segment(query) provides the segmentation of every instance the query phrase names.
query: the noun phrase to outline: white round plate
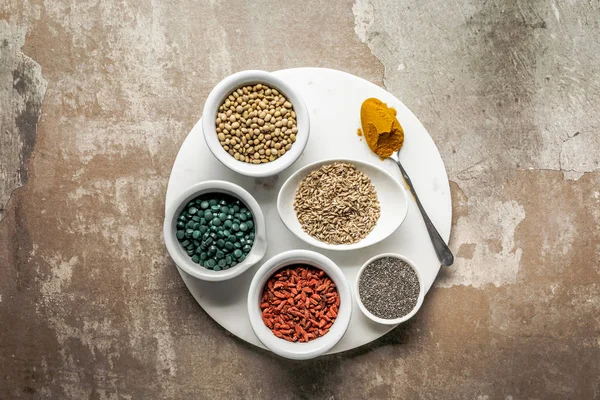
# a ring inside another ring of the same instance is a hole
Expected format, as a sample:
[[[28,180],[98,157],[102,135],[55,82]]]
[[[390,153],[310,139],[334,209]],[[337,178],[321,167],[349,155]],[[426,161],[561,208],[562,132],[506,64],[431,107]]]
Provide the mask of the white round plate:
[[[264,212],[267,228],[268,249],[264,261],[285,250],[306,249],[320,252],[334,261],[343,270],[354,293],[356,275],[363,263],[375,255],[383,253],[399,253],[414,261],[417,265],[427,291],[431,287],[440,267],[421,216],[411,196],[407,218],[399,229],[384,241],[366,248],[343,252],[322,250],[306,244],[287,229],[279,218],[276,202],[279,189],[291,174],[308,163],[331,158],[343,158],[363,160],[380,166],[401,182],[402,178],[396,164],[390,160],[381,161],[369,149],[364,139],[356,135],[360,124],[360,107],[365,98],[376,97],[397,110],[397,117],[405,131],[405,141],[400,157],[429,216],[443,238],[448,242],[451,226],[451,198],[449,184],[443,161],[433,141],[424,127],[412,112],[392,94],[370,82],[350,74],[335,70],[316,68],[298,68],[278,71],[274,73],[300,92],[309,111],[311,126],[310,138],[303,154],[295,163],[277,177],[260,179],[243,176],[226,168],[211,154],[202,136],[201,120],[196,124],[185,140],[174,163],[166,194],[166,208],[182,192],[195,183],[206,180],[224,180],[238,184],[250,192],[260,204]],[[179,268],[181,276],[194,298],[213,319],[231,333],[252,344],[265,348],[251,329],[246,303],[252,276],[262,263],[256,265],[235,279],[222,282],[205,282],[188,275]],[[354,312],[347,333],[329,353],[335,353],[355,348],[375,340],[395,327],[374,323],[364,316],[353,299]]]

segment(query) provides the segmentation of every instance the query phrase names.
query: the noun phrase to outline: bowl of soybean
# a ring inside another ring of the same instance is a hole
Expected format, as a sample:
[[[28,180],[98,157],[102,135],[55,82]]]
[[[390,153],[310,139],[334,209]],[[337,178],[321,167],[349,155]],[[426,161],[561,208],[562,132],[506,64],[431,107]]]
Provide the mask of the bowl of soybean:
[[[355,292],[358,305],[363,314],[374,322],[386,325],[397,325],[410,319],[417,313],[423,303],[425,290],[422,278],[415,263],[406,257],[398,254],[390,253],[384,253],[369,259],[360,269],[357,276]]]
[[[254,197],[241,187],[229,182],[215,180],[197,183],[181,193],[167,210],[163,227],[164,240],[169,254],[180,269],[199,279],[209,281],[221,281],[233,278],[243,273],[262,259],[267,250],[266,227],[263,212]]]
[[[202,128],[205,141],[212,154],[226,167],[240,174],[253,177],[265,177],[277,175],[290,166],[301,156],[308,142],[310,130],[309,113],[300,92],[289,82],[270,72],[258,70],[248,70],[235,73],[225,78],[215,86],[206,99],[202,116]]]

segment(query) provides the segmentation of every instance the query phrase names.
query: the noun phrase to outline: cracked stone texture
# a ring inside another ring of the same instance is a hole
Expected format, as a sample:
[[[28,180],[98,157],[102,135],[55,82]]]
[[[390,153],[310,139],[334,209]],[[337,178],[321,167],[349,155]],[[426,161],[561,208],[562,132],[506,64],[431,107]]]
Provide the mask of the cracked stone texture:
[[[0,125],[0,286],[0,399],[274,398],[293,399],[429,398],[434,399],[600,399],[600,229],[600,3],[595,1],[457,1],[443,4],[432,0],[305,2],[242,2],[51,0],[9,0],[0,4]],[[217,81],[236,70],[255,68],[271,70],[300,66],[320,66],[345,70],[385,86],[417,114],[434,138],[446,163],[453,196],[453,228],[450,246],[457,256],[454,268],[443,270],[416,318],[368,346],[340,355],[300,363],[287,361],[249,346],[224,331],[199,308],[182,283],[162,244],[161,230],[166,182],[179,146],[200,115],[206,94]]]

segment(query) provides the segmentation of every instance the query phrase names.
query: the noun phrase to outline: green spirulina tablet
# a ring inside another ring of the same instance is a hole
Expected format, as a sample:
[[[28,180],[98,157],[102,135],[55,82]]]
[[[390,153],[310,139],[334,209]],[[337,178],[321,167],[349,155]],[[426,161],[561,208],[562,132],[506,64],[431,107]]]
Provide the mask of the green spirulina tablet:
[[[176,238],[194,263],[216,271],[232,267],[243,261],[251,250],[255,237],[255,223],[251,213],[240,200],[228,195],[220,193],[208,193],[200,196],[188,202],[177,218]]]

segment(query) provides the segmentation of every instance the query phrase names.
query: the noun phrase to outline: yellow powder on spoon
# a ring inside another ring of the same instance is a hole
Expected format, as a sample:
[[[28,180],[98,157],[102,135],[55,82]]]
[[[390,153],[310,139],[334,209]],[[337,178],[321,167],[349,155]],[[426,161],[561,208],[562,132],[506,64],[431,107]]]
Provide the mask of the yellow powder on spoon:
[[[402,127],[396,117],[396,110],[387,106],[388,105],[375,98],[369,98],[364,101],[361,107],[361,122],[363,134],[371,150],[375,153],[382,159],[389,157],[403,146],[404,134]]]

